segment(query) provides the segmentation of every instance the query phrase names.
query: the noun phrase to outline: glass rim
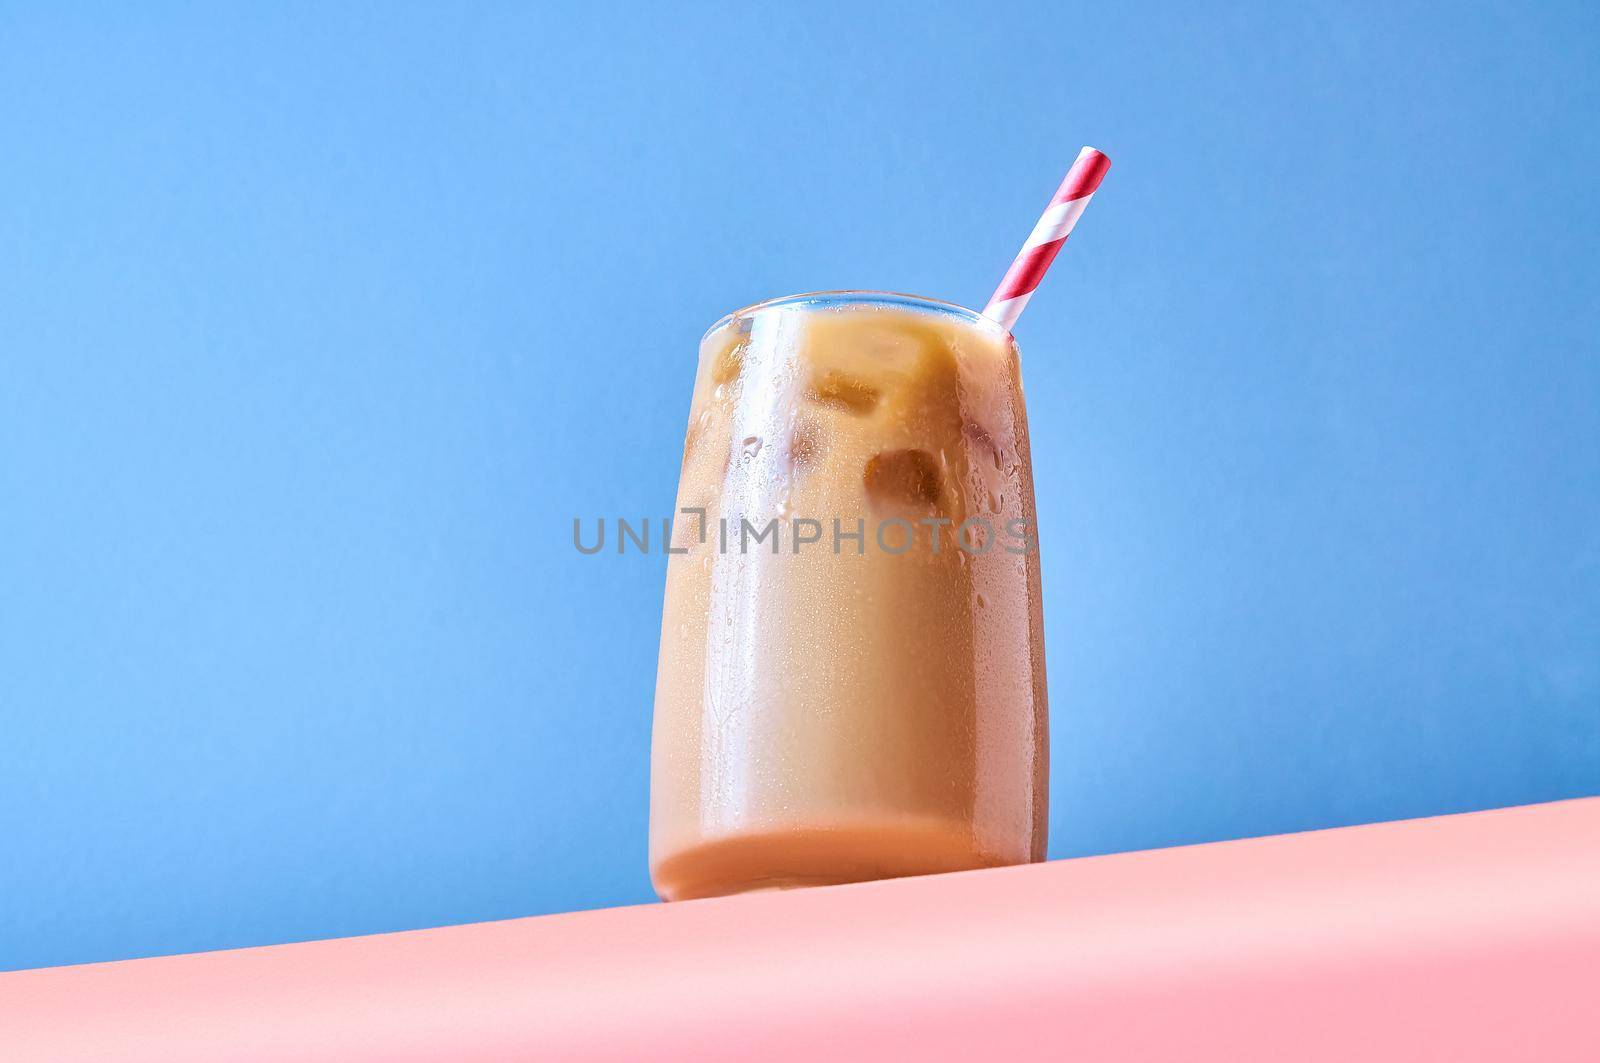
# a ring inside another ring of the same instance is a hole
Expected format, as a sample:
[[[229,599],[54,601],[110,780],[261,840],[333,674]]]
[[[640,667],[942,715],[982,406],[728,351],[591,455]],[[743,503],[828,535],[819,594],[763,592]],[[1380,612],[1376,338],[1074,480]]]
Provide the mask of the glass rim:
[[[767,299],[740,308],[721,317],[702,334],[701,341],[734,321],[767,310],[792,306],[821,307],[861,304],[881,306],[894,306],[945,313],[997,331],[1003,335],[1014,345],[1016,341],[1011,331],[996,321],[970,308],[945,300],[907,293],[867,289],[838,289],[799,293]]]

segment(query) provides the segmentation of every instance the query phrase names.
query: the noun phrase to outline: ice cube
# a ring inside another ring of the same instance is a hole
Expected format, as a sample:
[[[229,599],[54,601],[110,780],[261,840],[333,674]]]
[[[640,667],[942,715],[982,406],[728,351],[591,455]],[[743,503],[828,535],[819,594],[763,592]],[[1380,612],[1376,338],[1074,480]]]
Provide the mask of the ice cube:
[[[903,449],[880,452],[869,460],[864,470],[864,484],[868,498],[877,508],[931,510],[937,509],[942,493],[942,477],[937,459],[928,451],[920,449]]]
[[[993,434],[981,425],[973,421],[966,421],[963,426],[964,433],[974,448],[973,458],[986,457],[997,471],[1003,471],[1004,448],[997,443]]]
[[[793,425],[786,447],[786,452],[789,468],[793,469],[813,465],[820,454],[822,443],[822,435],[817,426],[809,422],[802,421]]]
[[[682,466],[687,467],[691,458],[698,449],[706,433],[709,416],[709,410],[691,411],[691,416],[686,431],[682,459]]]
[[[729,384],[738,379],[742,371],[743,359],[749,342],[735,335],[731,335],[725,342],[723,347],[717,352],[712,369],[712,382],[719,387]]]
[[[881,396],[879,390],[867,382],[838,370],[830,369],[812,378],[806,396],[816,402],[862,416],[869,414],[876,408]]]

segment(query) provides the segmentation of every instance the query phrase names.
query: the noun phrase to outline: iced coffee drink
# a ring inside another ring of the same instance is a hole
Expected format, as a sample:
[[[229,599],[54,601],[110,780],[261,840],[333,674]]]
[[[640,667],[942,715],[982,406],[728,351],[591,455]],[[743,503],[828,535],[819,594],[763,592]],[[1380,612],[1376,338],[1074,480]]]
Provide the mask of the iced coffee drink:
[[[1043,859],[1047,816],[1046,696],[1032,476],[1017,349],[1008,331],[971,311],[931,300],[873,293],[832,293],[777,299],[719,321],[702,342],[671,541],[654,718],[650,861],[656,891],[669,900],[980,868]]]

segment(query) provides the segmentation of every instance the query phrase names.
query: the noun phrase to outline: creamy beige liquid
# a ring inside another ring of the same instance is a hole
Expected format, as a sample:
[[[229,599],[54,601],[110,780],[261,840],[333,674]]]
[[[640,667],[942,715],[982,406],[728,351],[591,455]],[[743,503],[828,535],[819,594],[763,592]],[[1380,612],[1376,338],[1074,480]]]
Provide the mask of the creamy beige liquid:
[[[669,901],[775,887],[848,882],[1042,860],[1046,833],[1046,699],[1031,467],[1016,348],[1005,330],[954,307],[859,298],[781,301],[735,315],[703,340],[677,505],[706,511],[704,542],[698,515],[678,515],[669,562],[654,721],[650,855],[654,886]],[[753,538],[775,519],[775,537]]]

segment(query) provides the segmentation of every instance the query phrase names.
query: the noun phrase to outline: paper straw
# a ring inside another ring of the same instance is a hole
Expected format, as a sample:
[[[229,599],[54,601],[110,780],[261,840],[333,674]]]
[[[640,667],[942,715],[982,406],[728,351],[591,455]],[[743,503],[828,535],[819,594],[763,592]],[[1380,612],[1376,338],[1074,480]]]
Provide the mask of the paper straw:
[[[1011,329],[1097,189],[1110,164],[1109,158],[1095,148],[1085,146],[1082,150],[985,308],[984,315]]]

